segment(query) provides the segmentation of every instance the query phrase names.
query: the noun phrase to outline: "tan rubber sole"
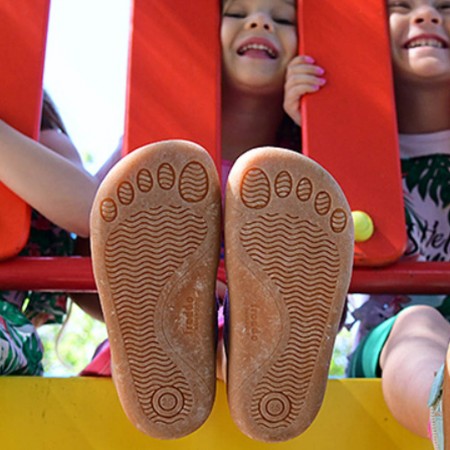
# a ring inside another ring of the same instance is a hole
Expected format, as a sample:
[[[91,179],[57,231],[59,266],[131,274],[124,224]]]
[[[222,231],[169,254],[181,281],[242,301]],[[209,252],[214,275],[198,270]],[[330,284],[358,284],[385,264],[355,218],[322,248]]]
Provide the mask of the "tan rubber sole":
[[[197,145],[184,141],[166,141],[138,149],[127,156],[108,174],[97,193],[91,217],[93,268],[111,345],[113,378],[123,407],[130,420],[138,429],[155,438],[170,439],[185,436],[197,429],[209,416],[215,396],[215,280],[220,248],[221,199],[219,182],[214,164],[207,152]]]
[[[242,432],[254,439],[269,442],[285,441],[298,436],[312,423],[323,401],[332,351],[352,272],[353,252],[353,225],[348,204],[340,188],[331,176],[315,162],[295,152],[269,147],[249,151],[236,162],[228,179],[225,214],[225,236],[226,262],[230,303],[230,326],[227,387],[229,407],[233,419]]]

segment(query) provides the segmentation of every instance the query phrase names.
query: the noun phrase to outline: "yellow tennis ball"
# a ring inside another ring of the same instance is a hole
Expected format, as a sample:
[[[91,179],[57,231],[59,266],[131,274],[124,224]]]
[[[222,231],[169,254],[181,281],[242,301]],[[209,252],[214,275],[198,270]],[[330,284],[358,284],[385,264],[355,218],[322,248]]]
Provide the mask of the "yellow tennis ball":
[[[371,238],[374,232],[374,225],[372,220],[370,216],[366,213],[362,211],[352,211],[352,216],[354,224],[354,236],[355,242],[362,242],[366,241]]]

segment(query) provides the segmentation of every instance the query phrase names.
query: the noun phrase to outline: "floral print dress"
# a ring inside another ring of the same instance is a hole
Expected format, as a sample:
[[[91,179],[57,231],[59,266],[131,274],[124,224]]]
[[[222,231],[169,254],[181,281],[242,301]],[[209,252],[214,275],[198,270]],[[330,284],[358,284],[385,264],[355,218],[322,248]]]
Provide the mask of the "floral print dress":
[[[37,331],[38,326],[51,323],[62,323],[66,312],[67,295],[60,293],[46,293],[26,291],[0,291],[0,375],[43,375],[42,363],[43,353],[43,347]],[[70,256],[73,252],[73,240],[70,234],[53,224],[35,211],[32,211],[30,237],[20,256]]]

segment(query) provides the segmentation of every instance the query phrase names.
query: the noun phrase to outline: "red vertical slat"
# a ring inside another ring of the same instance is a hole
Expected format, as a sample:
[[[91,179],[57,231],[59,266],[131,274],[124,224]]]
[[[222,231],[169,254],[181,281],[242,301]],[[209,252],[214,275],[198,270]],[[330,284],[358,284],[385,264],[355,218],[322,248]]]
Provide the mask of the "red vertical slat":
[[[0,0],[0,58],[2,65],[0,72],[0,117],[9,124],[25,134],[34,138],[38,138],[41,111],[42,93],[42,83],[45,49],[48,22],[49,0]],[[29,231],[30,209],[25,203],[4,186],[0,184],[0,203],[2,210],[0,217],[0,258],[6,258],[17,254],[26,242]]]
[[[207,0],[186,1],[182,0],[163,1],[159,0],[134,0],[128,81],[126,124],[124,143],[124,153],[129,152],[147,143],[168,139],[185,139],[193,141],[205,147],[219,165],[220,133],[220,87],[219,2]]]
[[[363,210],[371,216],[375,225],[375,233],[368,241],[357,244],[355,250],[355,263],[359,265],[382,265],[395,261],[403,254],[406,241],[397,134],[385,0],[370,0],[363,2],[356,0],[327,1],[299,0],[299,13],[301,53],[312,56],[326,71],[327,86],[315,94],[306,96],[302,104],[303,136],[306,153],[330,171],[340,184],[348,198],[352,210]]]

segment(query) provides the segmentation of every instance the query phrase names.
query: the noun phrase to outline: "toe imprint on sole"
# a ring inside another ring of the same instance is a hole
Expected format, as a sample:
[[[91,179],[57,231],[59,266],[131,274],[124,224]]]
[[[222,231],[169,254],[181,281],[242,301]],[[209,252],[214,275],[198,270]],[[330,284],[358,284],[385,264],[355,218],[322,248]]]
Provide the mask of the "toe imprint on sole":
[[[207,172],[204,166],[197,162],[191,162],[184,167],[180,175],[179,190],[180,195],[186,202],[200,202],[205,198],[208,192],[209,182]]]
[[[153,186],[153,178],[150,171],[147,169],[142,169],[138,172],[136,180],[137,181],[137,185],[140,191],[146,193],[146,192],[150,192]]]
[[[164,163],[159,166],[158,170],[157,175],[158,182],[161,189],[168,190],[174,186],[175,182],[175,169],[168,163]]]
[[[101,202],[100,210],[100,214],[103,219],[107,222],[111,222],[115,220],[117,216],[117,207],[116,203],[113,199],[109,198],[107,198]]]
[[[315,212],[321,216],[330,215],[329,226],[334,233],[342,233],[348,224],[348,214],[340,207],[335,208],[330,214],[332,208],[332,199],[329,193],[323,190],[318,192],[313,196],[314,187],[312,181],[305,176],[298,181],[296,188],[296,196],[302,202],[307,202],[313,197],[313,204]],[[244,205],[250,209],[262,209],[268,206],[272,198],[271,183],[268,175],[262,169],[256,168],[252,168],[244,175],[241,187],[241,199]],[[274,186],[274,191],[276,196],[282,199],[286,198],[292,193],[294,181],[292,175],[287,171],[282,171],[275,177]]]
[[[297,188],[296,192],[297,196],[300,201],[304,202],[308,201],[311,197],[313,190],[313,186],[311,181],[307,178],[301,178],[297,184]]]
[[[292,190],[293,183],[292,176],[286,171],[282,171],[276,176],[274,187],[275,187],[275,191],[278,197],[283,198],[289,196]]]
[[[241,197],[245,206],[252,209],[260,209],[266,207],[270,200],[270,182],[268,177],[265,172],[260,169],[251,169],[245,174],[241,188]]]

